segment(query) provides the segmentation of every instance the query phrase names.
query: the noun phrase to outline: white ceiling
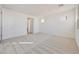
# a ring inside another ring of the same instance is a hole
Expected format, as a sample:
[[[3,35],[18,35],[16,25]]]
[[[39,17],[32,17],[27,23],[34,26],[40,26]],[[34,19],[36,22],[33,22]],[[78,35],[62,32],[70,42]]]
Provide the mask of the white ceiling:
[[[61,7],[58,6],[58,4],[3,4],[5,5],[1,5],[5,8],[12,9],[13,10],[27,14],[32,16],[39,17],[46,16],[46,15],[54,13],[63,11],[71,9],[75,7],[75,5],[65,5]]]

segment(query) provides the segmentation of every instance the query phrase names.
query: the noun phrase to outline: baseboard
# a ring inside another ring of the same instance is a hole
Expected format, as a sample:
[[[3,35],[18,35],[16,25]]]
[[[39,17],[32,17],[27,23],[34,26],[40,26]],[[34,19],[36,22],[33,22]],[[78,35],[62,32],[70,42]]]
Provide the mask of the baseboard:
[[[3,38],[3,40],[12,39],[24,36],[26,35],[18,35],[18,36],[6,38]]]
[[[75,35],[74,37],[70,37],[59,35],[47,33],[38,32],[41,34],[47,34],[53,36],[57,36],[69,39],[75,39]]]

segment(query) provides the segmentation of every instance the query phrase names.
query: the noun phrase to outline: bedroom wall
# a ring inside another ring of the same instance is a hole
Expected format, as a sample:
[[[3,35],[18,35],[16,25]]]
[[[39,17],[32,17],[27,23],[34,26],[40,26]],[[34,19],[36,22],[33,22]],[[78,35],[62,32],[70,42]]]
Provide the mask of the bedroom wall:
[[[16,11],[14,11],[10,9],[3,9],[3,39],[6,39],[20,36],[27,35],[27,19],[28,15],[21,13],[20,13]],[[34,18],[34,33],[37,33],[38,31],[38,27],[37,29],[38,23],[38,22],[36,18]]]
[[[75,20],[76,18],[75,23],[76,21],[75,28],[75,32],[76,30],[75,35],[76,42],[78,46],[79,49],[79,4],[76,8],[75,13],[76,11],[76,15],[74,16],[76,16]]]
[[[39,33],[39,27],[40,25],[39,18],[34,17],[33,26],[34,24],[33,29],[33,33],[36,34],[34,33]]]
[[[1,8],[0,10],[0,41],[1,39]]]
[[[75,14],[75,10],[73,9],[71,10],[69,10],[62,12],[54,14],[53,14],[43,17],[44,20],[45,18],[45,23],[41,23],[40,21],[40,32],[45,33],[47,33],[53,35],[61,36],[69,38],[74,38],[74,28]],[[67,19],[66,21],[66,17],[67,15]]]
[[[45,19],[45,23],[41,23],[40,20],[40,18],[38,18],[34,17],[34,33],[43,32],[41,33],[46,33],[54,35],[61,36],[65,37],[74,38],[74,17],[75,19],[74,13],[75,15],[74,9],[66,11],[59,13],[53,14],[53,13],[50,15],[43,17]],[[28,15],[21,13],[19,13],[19,12],[8,9],[3,9],[3,39],[6,39],[19,36],[26,35],[26,31],[27,27],[26,25],[27,23],[27,19]],[[67,19],[66,21],[66,17],[67,15]]]
[[[26,15],[25,15],[21,13],[16,12],[8,9],[3,9],[3,39],[6,39],[14,37],[19,36],[25,35],[26,29],[25,23]]]

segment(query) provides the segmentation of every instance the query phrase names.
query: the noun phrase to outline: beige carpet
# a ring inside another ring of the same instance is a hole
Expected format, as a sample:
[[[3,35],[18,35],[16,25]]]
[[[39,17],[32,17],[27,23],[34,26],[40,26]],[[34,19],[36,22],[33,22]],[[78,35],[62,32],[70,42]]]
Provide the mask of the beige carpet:
[[[5,40],[4,39],[0,45],[0,54],[66,54],[64,53],[73,54],[78,54],[79,52],[79,50],[76,45],[75,39],[71,39],[57,36],[53,36],[46,34],[38,33],[40,34],[36,34],[28,36],[24,36],[10,39]]]

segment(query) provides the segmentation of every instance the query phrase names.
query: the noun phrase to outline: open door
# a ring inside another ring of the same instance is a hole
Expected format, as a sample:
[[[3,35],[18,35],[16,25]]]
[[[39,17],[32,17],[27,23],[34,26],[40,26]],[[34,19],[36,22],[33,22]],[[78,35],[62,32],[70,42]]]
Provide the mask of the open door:
[[[27,18],[27,34],[33,34],[33,18],[29,18],[31,17]]]

